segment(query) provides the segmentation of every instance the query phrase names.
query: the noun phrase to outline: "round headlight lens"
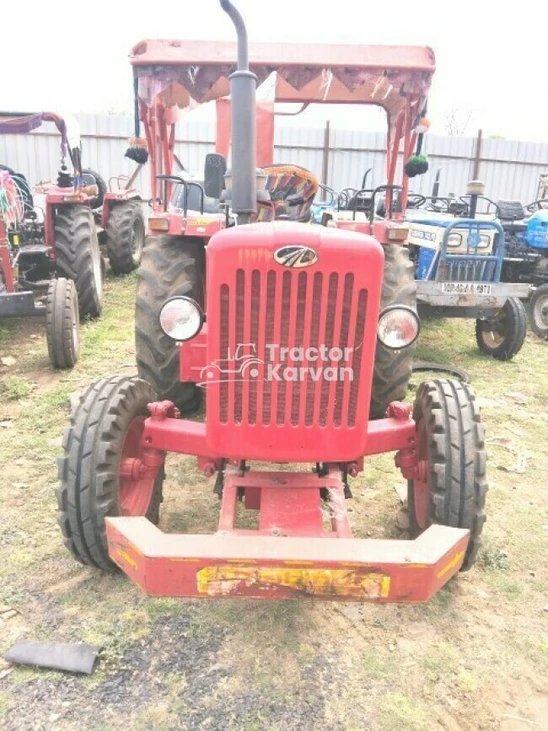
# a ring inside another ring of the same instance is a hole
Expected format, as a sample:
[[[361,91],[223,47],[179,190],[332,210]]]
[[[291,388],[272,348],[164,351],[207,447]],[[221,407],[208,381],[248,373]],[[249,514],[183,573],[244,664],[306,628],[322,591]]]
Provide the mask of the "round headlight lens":
[[[203,325],[204,317],[202,310],[196,302],[189,298],[185,297],[174,297],[166,302],[161,309],[159,319],[161,327],[165,334],[176,341],[185,341],[193,338],[199,333]]]
[[[382,344],[391,349],[400,349],[409,346],[417,339],[420,329],[420,324],[418,316],[411,308],[400,306],[392,306],[382,311],[379,318],[378,329],[378,338]]]

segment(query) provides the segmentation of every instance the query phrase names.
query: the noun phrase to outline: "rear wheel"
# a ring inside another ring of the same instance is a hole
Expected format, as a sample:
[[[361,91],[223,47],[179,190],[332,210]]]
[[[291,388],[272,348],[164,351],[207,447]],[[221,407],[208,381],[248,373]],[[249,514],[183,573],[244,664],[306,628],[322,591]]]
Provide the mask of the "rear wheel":
[[[193,383],[182,383],[179,379],[179,349],[176,343],[164,333],[159,324],[159,315],[162,305],[171,297],[183,295],[193,298],[203,309],[204,305],[204,283],[205,263],[203,239],[161,236],[147,239],[139,274],[139,282],[136,303],[136,357],[139,376],[151,383],[161,399],[170,400],[182,411],[187,413],[197,409],[201,401],[201,390]]]
[[[531,327],[534,333],[540,338],[548,340],[548,284],[536,288],[532,295],[529,303],[530,319]]]
[[[55,218],[55,238],[56,260],[58,269],[63,276],[74,281],[78,295],[81,316],[97,317],[101,313],[103,301],[103,294],[100,250],[93,216],[89,207],[81,205],[63,205],[58,208]]]
[[[392,350],[377,341],[370,409],[370,417],[374,419],[383,417],[390,402],[404,399],[412,372],[413,359],[416,347],[415,343],[398,351]],[[398,245],[385,245],[384,249],[385,257],[384,274],[381,301],[381,310],[393,304],[405,305],[416,311],[416,283],[414,277],[414,268],[409,256],[408,248]]]
[[[522,348],[526,335],[526,312],[523,303],[518,298],[510,298],[505,303],[503,307],[495,311],[491,317],[477,320],[475,329],[476,339],[479,349],[485,354],[499,360],[508,360],[514,357]]]
[[[64,369],[71,368],[76,364],[79,354],[79,321],[78,298],[75,286],[73,282],[64,278],[52,279],[49,285],[46,300],[46,329],[48,352],[50,360],[54,368]]]
[[[145,516],[154,523],[158,523],[164,475],[163,465],[153,470],[143,470],[139,446],[149,403],[156,400],[156,395],[148,383],[136,378],[114,377],[97,381],[80,394],[72,409],[70,426],[65,433],[63,442],[64,454],[58,462],[61,485],[58,494],[59,521],[67,547],[78,562],[110,571],[114,566],[108,555],[105,520],[106,516]]]
[[[145,222],[141,201],[130,201],[115,205],[111,211],[106,226],[106,244],[110,265],[113,272],[118,274],[129,273],[138,267],[141,261],[145,240]]]
[[[488,487],[486,480],[486,457],[483,426],[474,394],[469,385],[452,380],[436,380],[421,384],[417,392],[413,416],[417,425],[417,450],[419,462],[423,465],[422,477],[408,482],[408,503],[411,535],[415,537],[432,524],[437,524],[468,529],[470,533],[470,540],[461,570],[468,570],[475,560],[485,519],[485,500]]]

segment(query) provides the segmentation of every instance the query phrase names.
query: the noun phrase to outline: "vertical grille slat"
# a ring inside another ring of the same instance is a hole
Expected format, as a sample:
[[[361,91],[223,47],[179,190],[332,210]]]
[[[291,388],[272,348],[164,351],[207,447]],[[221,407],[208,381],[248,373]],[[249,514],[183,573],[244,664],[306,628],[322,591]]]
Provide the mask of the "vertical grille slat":
[[[304,333],[306,304],[307,284],[307,274],[304,272],[300,272],[298,278],[297,293],[296,324],[294,342],[297,347],[304,347]],[[305,384],[298,380],[292,383],[291,418],[291,423],[295,425],[299,424],[301,393],[301,389],[305,387]],[[301,357],[293,362],[293,367],[300,369],[303,365],[304,361]]]
[[[251,280],[251,291],[250,314],[251,319],[250,332],[250,342],[255,346],[257,357],[260,357],[259,348],[259,317],[261,305],[261,280],[259,271],[253,270]],[[257,397],[258,381],[254,378],[249,385],[249,401],[248,420],[250,424],[255,424],[257,417]]]
[[[267,346],[274,342],[274,323],[276,315],[275,308],[276,274],[274,271],[269,271],[267,275],[266,298],[265,346],[262,358],[265,363],[268,363],[270,358]],[[272,391],[272,383],[269,379],[263,382],[263,397],[262,420],[262,424],[270,424],[272,413],[271,397]]]
[[[322,427],[354,427],[359,406],[360,383],[367,304],[367,290],[356,286],[356,275],[351,272],[331,272],[328,277],[321,272],[270,269],[264,273],[256,269],[249,271],[239,268],[234,274],[234,278],[220,286],[219,349],[219,363],[227,372],[221,373],[219,388],[219,419],[221,423],[249,424],[273,427],[288,423],[293,426]],[[234,359],[233,348],[246,344],[245,355],[256,357],[265,364],[258,368],[259,376],[255,377],[247,371],[240,372],[242,363]],[[272,371],[280,363],[279,375],[289,366],[297,377],[289,381],[272,379]],[[326,355],[333,347],[343,352],[342,360],[335,356],[332,362]],[[327,367],[336,369],[338,378],[335,382],[324,375]],[[340,369],[352,367],[352,376],[340,378]],[[346,348],[352,349],[348,362],[343,358]],[[290,354],[293,348],[303,349],[299,353]],[[267,345],[279,346],[272,352]],[[282,347],[286,349],[284,357],[280,357]],[[317,359],[306,354],[318,353]]]
[[[245,317],[245,273],[243,269],[238,269],[236,277],[236,306],[234,309],[234,331],[236,335],[236,348],[245,343],[244,333]],[[243,405],[243,384],[242,379],[243,375],[238,374],[235,379],[234,388],[234,419],[236,423],[242,423]],[[237,370],[240,366],[239,359],[235,359],[232,365]],[[237,351],[231,354],[233,359],[238,354]]]
[[[229,289],[228,285],[224,284],[221,286],[220,297],[220,365],[227,363],[228,359],[229,327],[229,315],[230,311],[229,296]],[[229,398],[228,394],[229,388],[227,377],[221,374],[219,390],[219,398],[220,402],[219,406],[220,418],[221,423],[227,423],[228,419],[228,404]]]

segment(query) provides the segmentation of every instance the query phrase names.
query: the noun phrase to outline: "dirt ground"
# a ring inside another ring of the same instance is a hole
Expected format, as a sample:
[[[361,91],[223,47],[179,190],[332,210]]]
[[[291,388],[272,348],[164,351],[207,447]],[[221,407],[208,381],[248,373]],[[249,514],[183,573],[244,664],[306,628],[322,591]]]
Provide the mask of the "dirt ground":
[[[55,373],[49,369],[44,335],[40,322],[2,323],[0,332],[0,386],[0,655],[18,638],[95,643],[103,648],[96,672],[88,677],[10,666],[0,658],[0,727],[11,730],[117,731],[123,729],[321,730],[428,731],[535,731],[548,728],[548,344],[529,335],[523,351],[510,363],[496,363],[477,354],[471,321],[429,322],[421,335],[419,358],[465,367],[482,405],[489,455],[488,520],[477,566],[456,578],[426,606],[340,604],[309,601],[267,602],[235,600],[190,601],[147,598],[122,574],[104,575],[75,563],[64,548],[56,521],[56,463],[72,394],[99,376],[134,373],[133,324],[134,275],[121,280],[108,279],[105,317],[82,328],[82,358],[73,372]],[[218,506],[211,487],[196,470],[192,458],[169,458],[161,527],[166,530],[205,532],[215,529]],[[352,521],[356,536],[400,536],[394,520],[402,509],[395,487],[403,481],[388,455],[370,460],[365,473],[353,482]]]

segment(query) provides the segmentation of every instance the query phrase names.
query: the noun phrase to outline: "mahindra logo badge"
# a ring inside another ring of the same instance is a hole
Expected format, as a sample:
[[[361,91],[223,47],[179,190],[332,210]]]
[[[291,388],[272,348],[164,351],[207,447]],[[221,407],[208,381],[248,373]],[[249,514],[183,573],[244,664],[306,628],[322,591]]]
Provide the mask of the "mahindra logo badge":
[[[309,247],[293,245],[283,247],[274,252],[274,260],[280,265],[291,268],[301,268],[310,266],[314,264],[318,261],[318,253]]]

